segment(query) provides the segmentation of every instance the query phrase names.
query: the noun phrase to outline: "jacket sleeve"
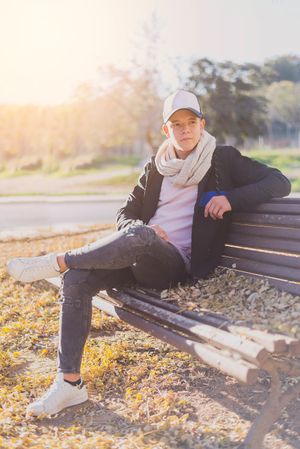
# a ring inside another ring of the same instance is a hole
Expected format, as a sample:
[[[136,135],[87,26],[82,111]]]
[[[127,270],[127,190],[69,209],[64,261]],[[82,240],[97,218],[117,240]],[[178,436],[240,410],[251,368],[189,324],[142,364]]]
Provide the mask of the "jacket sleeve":
[[[225,193],[230,203],[233,211],[241,211],[246,210],[260,203],[266,202],[275,197],[283,197],[289,194],[291,190],[291,186],[290,182],[278,169],[269,167],[266,165],[242,155],[237,149],[231,147],[230,169],[235,187]]]
[[[138,181],[136,185],[132,191],[128,196],[124,204],[117,212],[116,218],[117,226],[117,230],[120,230],[128,227],[128,226],[145,224],[141,218],[141,215],[144,196],[148,174],[152,164],[150,160],[145,165],[143,170],[139,177]]]

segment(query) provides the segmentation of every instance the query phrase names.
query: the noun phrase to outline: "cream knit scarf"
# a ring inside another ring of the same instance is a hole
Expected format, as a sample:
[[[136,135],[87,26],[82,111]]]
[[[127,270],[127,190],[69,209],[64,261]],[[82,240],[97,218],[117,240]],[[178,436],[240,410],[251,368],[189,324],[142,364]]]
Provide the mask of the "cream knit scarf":
[[[210,167],[213,153],[216,147],[216,139],[206,131],[204,131],[196,148],[189,154],[185,160],[176,158],[175,149],[168,138],[159,148],[155,158],[156,165],[159,173],[170,178],[170,180],[174,185],[183,186],[190,186],[199,183],[205,175]]]

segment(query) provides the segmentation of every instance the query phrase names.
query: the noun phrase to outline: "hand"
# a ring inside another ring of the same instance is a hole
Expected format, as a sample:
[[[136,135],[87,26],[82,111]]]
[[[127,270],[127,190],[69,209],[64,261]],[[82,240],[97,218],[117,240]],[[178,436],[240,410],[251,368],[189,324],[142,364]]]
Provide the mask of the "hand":
[[[168,236],[166,232],[161,226],[155,224],[148,227],[151,227],[155,231],[157,235],[163,239],[168,242],[169,240]]]
[[[222,195],[218,195],[211,198],[209,202],[205,205],[204,215],[206,219],[209,216],[215,220],[218,219],[223,219],[223,215],[224,213],[232,210],[232,208],[226,196]]]

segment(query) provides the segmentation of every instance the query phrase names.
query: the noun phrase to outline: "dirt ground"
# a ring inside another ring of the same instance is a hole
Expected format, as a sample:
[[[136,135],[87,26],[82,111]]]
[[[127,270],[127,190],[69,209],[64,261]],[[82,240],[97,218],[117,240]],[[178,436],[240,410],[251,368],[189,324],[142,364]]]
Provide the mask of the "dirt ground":
[[[10,428],[6,421],[0,418],[0,449],[10,447],[35,448],[44,447],[84,448],[97,447],[101,448],[164,449],[188,448],[199,449],[237,448],[265,400],[270,380],[263,374],[255,387],[244,386],[232,379],[178,352],[169,346],[111,318],[105,318],[96,310],[91,333],[89,351],[116,348],[120,351],[117,357],[110,355],[111,365],[104,371],[87,359],[84,371],[90,395],[89,401],[83,405],[70,408],[54,417],[41,419],[22,427],[22,433],[17,429],[23,416],[17,401],[13,403],[10,418],[15,425]],[[111,231],[109,226],[67,235],[46,235],[33,239],[8,240],[0,243],[0,266],[3,270],[6,262],[12,257],[36,254],[79,246]],[[21,353],[21,361],[7,372],[13,386],[16,376],[26,373],[26,379],[43,379],[55,376],[57,338],[54,333],[49,339],[45,330],[45,354],[41,356],[42,340],[36,339],[34,345],[24,337],[23,346],[15,340],[15,345]],[[300,397],[284,411],[265,441],[265,449],[300,449]],[[38,297],[48,288],[46,283],[37,283],[38,287],[15,285],[3,275],[2,294],[9,295],[17,289],[16,300],[25,305],[24,296],[29,299],[34,309]],[[32,390],[19,400],[25,405],[40,392],[40,386],[33,384]],[[40,312],[41,317],[51,305],[49,300]],[[18,445],[9,445],[9,441],[19,441]],[[97,352],[91,352],[95,362]],[[56,298],[54,289],[50,297]]]

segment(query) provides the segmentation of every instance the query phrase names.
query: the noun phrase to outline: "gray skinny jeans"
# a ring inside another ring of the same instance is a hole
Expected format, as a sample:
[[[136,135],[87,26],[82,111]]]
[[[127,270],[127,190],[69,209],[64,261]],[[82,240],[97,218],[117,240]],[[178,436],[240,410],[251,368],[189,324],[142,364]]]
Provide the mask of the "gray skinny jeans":
[[[65,373],[79,373],[85,343],[90,330],[92,314],[92,297],[101,290],[135,284],[151,288],[164,289],[186,280],[187,274],[183,259],[176,247],[160,238],[151,227],[144,225],[138,225],[116,232],[109,236],[75,250],[68,251],[64,257],[69,270],[64,273],[60,293],[61,306],[58,357],[58,371]]]

